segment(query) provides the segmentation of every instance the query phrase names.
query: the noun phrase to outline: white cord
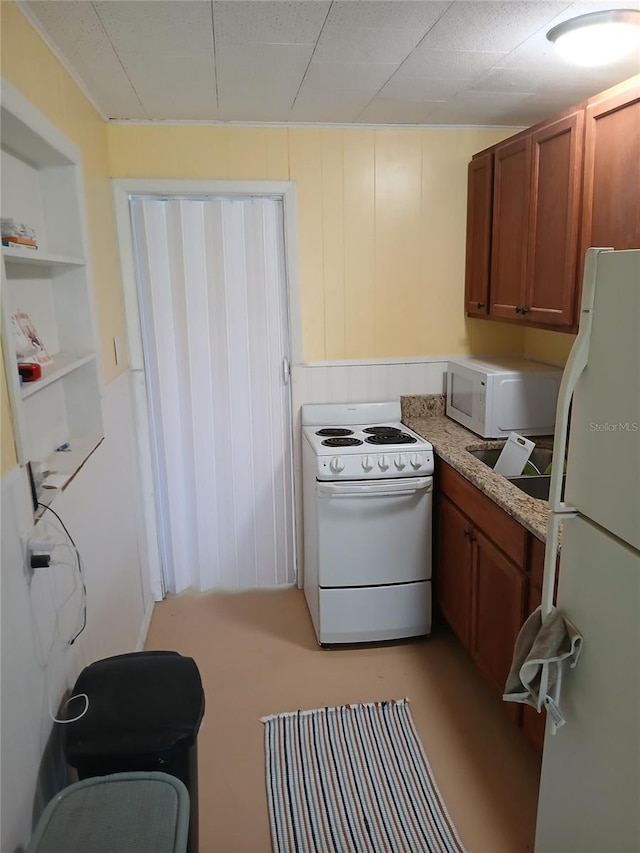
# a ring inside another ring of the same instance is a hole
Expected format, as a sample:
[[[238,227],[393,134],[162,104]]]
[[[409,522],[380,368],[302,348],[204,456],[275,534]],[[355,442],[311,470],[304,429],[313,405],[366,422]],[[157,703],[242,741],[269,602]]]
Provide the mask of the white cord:
[[[69,704],[75,699],[84,698],[85,702],[85,706],[81,713],[75,717],[68,719],[58,719],[53,713],[50,704],[49,709],[50,718],[56,723],[61,724],[66,724],[75,722],[79,720],[87,713],[89,706],[89,697],[85,692],[71,696],[64,704],[62,710],[66,709]]]
[[[81,556],[72,538],[62,520],[50,507],[46,507],[54,516],[60,525],[54,523],[44,514],[38,523],[37,527],[43,526],[46,533],[55,544],[51,554],[58,548],[62,548],[68,551],[75,559],[77,563],[76,570],[74,574],[74,586],[72,592],[60,603],[55,606],[56,612],[56,629],[59,630],[59,619],[62,608],[69,602],[76,592],[79,580],[81,587],[81,600],[75,627],[71,635],[65,642],[66,647],[72,646],[86,627],[87,613],[87,593]],[[50,571],[55,565],[65,565],[73,569],[73,565],[65,561],[53,560],[46,571]],[[60,542],[58,537],[63,538]]]
[[[56,717],[52,708],[52,694],[49,682],[49,666],[58,642],[62,641],[62,647],[58,646],[58,651],[70,648],[85,629],[87,617],[87,594],[82,559],[75,543],[63,521],[53,509],[40,503],[45,510],[49,510],[54,516],[62,529],[52,523],[45,517],[41,518],[37,527],[48,532],[52,531],[57,535],[50,537],[52,541],[51,557],[57,549],[64,549],[76,560],[77,566],[65,560],[52,560],[46,572],[52,587],[51,592],[55,616],[51,643],[45,655],[40,636],[36,644],[44,655],[44,659],[40,665],[45,675],[45,692],[48,697],[48,713],[52,721],[59,724],[66,724],[78,721],[87,713],[89,706],[89,696],[85,693],[76,694],[67,699],[62,708],[63,712],[73,700],[81,698],[85,701],[84,709],[73,718],[63,719]],[[61,611],[77,592],[79,584],[81,588],[81,603],[75,630],[72,636],[64,641],[61,637]],[[57,602],[57,592],[52,568],[57,565],[64,565],[73,570],[73,587],[62,602]],[[35,627],[38,623],[32,601],[32,586],[30,582],[29,587],[32,622]],[[60,540],[64,533],[65,539]]]

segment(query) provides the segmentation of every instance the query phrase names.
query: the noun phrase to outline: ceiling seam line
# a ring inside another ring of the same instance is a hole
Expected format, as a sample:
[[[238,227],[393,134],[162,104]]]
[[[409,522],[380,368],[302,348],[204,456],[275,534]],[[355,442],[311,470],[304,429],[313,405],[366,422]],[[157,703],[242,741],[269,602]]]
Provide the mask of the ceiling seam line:
[[[488,68],[478,74],[470,83],[475,84],[482,83],[495,70],[507,69],[509,67],[500,64],[505,61],[517,50],[521,47],[534,35],[531,33],[508,51],[502,59],[495,62]],[[568,11],[574,4],[574,0],[572,0],[565,7],[562,12],[555,16],[550,20],[554,20],[560,15]],[[536,35],[548,27],[550,22],[547,23],[534,32]],[[471,88],[468,90],[472,92],[485,91],[493,91],[491,90],[479,90]],[[500,94],[504,90],[496,90],[495,94]],[[534,97],[540,93],[534,93]],[[510,95],[510,92],[503,92]]]
[[[329,7],[321,28],[319,32],[310,58],[301,80],[300,84],[297,90],[290,108],[289,112],[291,112],[295,106],[298,97],[305,80],[314,56],[317,49],[318,43],[324,29],[332,8],[334,4],[332,0]]]
[[[215,4],[214,0],[210,0],[211,10],[211,23],[212,29],[213,51],[213,57],[214,75],[215,87],[216,109],[218,115],[220,110],[217,68],[217,59],[216,38],[215,17],[214,10]]]
[[[355,118],[355,122],[362,115],[380,93],[410,58],[438,23],[447,13],[453,5],[454,0],[447,7],[438,18],[427,30],[410,52],[364,106]]]
[[[123,61],[120,56],[113,41],[110,36],[105,25],[101,18],[95,2],[92,2],[91,5],[103,31],[105,36],[110,44],[119,63],[128,81],[135,96],[146,115],[149,115],[143,103],[125,66]]]
[[[474,84],[481,83],[495,70],[509,69],[508,67],[500,64],[509,59],[510,56],[530,39],[533,34],[530,34],[506,53],[502,60],[498,60],[492,65],[480,73],[470,82]],[[573,5],[573,0],[560,12],[550,20],[554,20],[560,15],[568,11]],[[549,26],[549,21],[535,32],[536,35],[545,29]],[[481,90],[471,89],[468,91],[492,91],[490,90]],[[500,94],[502,90],[496,90],[496,94]],[[534,97],[537,95],[534,92]]]

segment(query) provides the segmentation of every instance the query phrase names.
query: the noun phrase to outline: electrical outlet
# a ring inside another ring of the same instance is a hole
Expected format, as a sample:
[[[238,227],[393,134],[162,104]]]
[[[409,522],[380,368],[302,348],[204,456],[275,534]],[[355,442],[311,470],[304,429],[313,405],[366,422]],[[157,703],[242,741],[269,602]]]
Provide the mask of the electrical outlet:
[[[28,582],[31,582],[35,568],[39,567],[43,568],[47,567],[51,564],[52,556],[56,543],[51,539],[35,537],[32,533],[21,535],[21,541],[23,553],[23,566]],[[39,557],[42,564],[34,566],[34,560],[38,560]],[[43,559],[49,562],[42,563]]]

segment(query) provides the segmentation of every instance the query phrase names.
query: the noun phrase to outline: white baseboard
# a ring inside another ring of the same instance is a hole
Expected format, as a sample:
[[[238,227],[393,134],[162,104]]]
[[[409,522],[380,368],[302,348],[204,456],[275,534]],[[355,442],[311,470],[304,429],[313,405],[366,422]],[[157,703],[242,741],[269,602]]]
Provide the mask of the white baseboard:
[[[136,652],[143,651],[152,618],[155,603],[152,598],[147,602],[135,649]]]

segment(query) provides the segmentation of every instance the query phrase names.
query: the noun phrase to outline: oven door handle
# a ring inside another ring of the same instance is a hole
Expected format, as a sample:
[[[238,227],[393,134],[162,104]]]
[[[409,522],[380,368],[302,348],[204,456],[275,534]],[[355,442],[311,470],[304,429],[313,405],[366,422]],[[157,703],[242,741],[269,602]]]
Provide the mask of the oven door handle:
[[[396,482],[382,481],[363,483],[335,483],[317,482],[317,495],[327,497],[379,497],[406,496],[421,491],[428,492],[432,490],[433,482],[431,477],[425,478],[407,478]]]

